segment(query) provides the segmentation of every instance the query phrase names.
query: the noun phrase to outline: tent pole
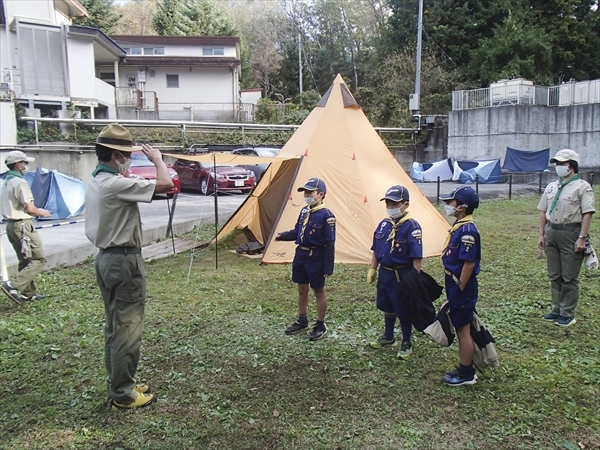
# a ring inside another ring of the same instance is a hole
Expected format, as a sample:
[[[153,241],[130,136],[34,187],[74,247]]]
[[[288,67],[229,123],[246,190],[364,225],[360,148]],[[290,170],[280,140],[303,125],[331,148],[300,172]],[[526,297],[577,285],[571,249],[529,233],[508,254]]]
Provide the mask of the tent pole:
[[[168,224],[165,238],[168,238],[170,234],[171,236],[172,243],[173,249],[173,254],[176,254],[175,247],[173,228],[172,226],[174,217],[174,213],[176,205],[178,195],[176,192],[173,197],[173,201],[172,206],[169,206],[169,200],[167,196],[167,203],[169,215],[169,220]]]
[[[218,243],[217,239],[218,231],[218,193],[216,177],[217,172],[216,171],[216,156],[213,152],[213,162],[214,160],[213,168],[214,196],[215,221],[215,270],[219,269],[218,268]]]

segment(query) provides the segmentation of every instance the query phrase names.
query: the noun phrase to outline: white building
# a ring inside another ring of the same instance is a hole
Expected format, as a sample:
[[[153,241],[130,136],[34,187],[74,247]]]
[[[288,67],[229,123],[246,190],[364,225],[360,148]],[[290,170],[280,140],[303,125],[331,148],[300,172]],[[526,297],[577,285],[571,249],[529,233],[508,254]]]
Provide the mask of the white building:
[[[119,118],[157,118],[163,120],[231,121],[244,120],[243,106],[240,101],[240,42],[238,37],[220,36],[195,36],[191,37],[177,36],[111,36],[126,52],[126,59],[120,63],[118,75],[110,65],[97,68],[97,77],[117,85],[117,103]]]
[[[105,118],[116,118],[114,87],[96,77],[96,66],[112,65],[118,72],[118,61],[125,57],[125,51],[104,33],[96,28],[71,25],[71,17],[88,15],[87,10],[76,0],[0,0],[0,65],[2,72],[0,91],[0,110],[2,126],[0,144],[11,145],[16,143],[15,109],[12,103],[14,99],[28,108],[28,115],[40,114],[42,110],[60,109],[59,116],[66,117],[71,113],[69,106],[82,106],[89,109],[90,117]]]

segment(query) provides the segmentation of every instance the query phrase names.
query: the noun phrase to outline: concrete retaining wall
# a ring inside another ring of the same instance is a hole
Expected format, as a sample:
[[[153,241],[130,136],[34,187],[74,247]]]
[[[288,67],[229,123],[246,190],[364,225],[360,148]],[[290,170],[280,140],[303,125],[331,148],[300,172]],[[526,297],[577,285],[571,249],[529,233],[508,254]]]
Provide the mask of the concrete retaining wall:
[[[457,111],[453,111],[449,114],[448,147],[448,156],[458,159],[480,160],[500,158],[503,164],[507,147],[532,151],[550,148],[552,154],[563,148],[569,148],[578,152],[581,158],[580,167],[600,167],[600,104],[587,104],[553,108],[538,106],[513,106]]]

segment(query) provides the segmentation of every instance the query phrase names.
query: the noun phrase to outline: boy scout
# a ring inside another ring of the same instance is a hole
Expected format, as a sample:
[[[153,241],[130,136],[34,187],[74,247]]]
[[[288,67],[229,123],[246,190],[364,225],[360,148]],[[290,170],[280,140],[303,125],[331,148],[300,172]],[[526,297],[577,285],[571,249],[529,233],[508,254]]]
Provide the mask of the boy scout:
[[[174,186],[160,151],[149,146],[133,147],[131,135],[125,128],[117,124],[110,124],[101,131],[97,139],[96,152],[99,162],[86,189],[86,214],[85,231],[88,238],[99,250],[96,260],[96,277],[105,304],[105,364],[108,376],[107,381],[108,393],[113,405],[120,408],[135,408],[150,405],[154,399],[147,386],[136,386],[135,375],[139,359],[143,328],[146,287],[144,264],[141,254],[142,234],[138,202],[151,202],[153,195],[169,191]],[[156,167],[156,181],[133,179],[122,176],[131,163],[131,151],[141,150]]]
[[[27,156],[24,152],[14,150],[8,153],[5,162],[9,171],[3,183],[1,198],[2,214],[6,223],[6,231],[8,239],[15,251],[19,262],[18,267],[18,272],[11,281],[2,282],[1,288],[9,298],[19,305],[30,300],[45,298],[45,294],[37,294],[34,279],[42,270],[46,261],[42,248],[41,238],[33,226],[32,216],[51,217],[49,211],[34,206],[34,199],[28,183],[23,177],[28,171],[28,164],[35,159]]]
[[[285,330],[286,334],[291,335],[296,334],[308,328],[308,318],[307,314],[309,286],[314,290],[317,303],[317,319],[313,329],[309,334],[309,340],[314,341],[319,340],[327,334],[327,329],[324,322],[327,308],[327,300],[324,288],[325,284],[325,278],[333,274],[335,249],[335,226],[336,220],[332,212],[323,205],[326,192],[325,182],[319,178],[311,178],[297,191],[304,192],[304,200],[308,205],[301,210],[295,229],[280,233],[275,237],[276,241],[295,241],[297,245],[295,256],[292,265],[292,280],[298,284],[298,305],[299,313],[297,321]]]
[[[371,248],[373,252],[371,265],[368,272],[367,281],[373,284],[377,274],[376,270],[379,265],[379,275],[377,283],[377,308],[384,313],[384,334],[375,342],[370,343],[370,347],[377,348],[395,345],[394,328],[397,316],[399,318],[402,334],[402,342],[397,358],[406,358],[412,353],[411,334],[412,330],[411,313],[399,288],[400,279],[407,269],[413,268],[420,272],[422,256],[422,231],[418,222],[412,218],[407,210],[409,206],[409,192],[405,187],[397,185],[389,188],[381,201],[385,200],[387,212],[389,217],[380,222],[374,233],[373,244]]]
[[[470,385],[476,383],[477,378],[473,364],[474,344],[470,331],[470,327],[478,298],[478,281],[476,276],[480,271],[481,247],[480,236],[474,224],[472,214],[479,205],[479,196],[471,187],[462,187],[454,190],[447,197],[439,197],[446,203],[445,208],[447,216],[454,216],[456,220],[450,230],[442,255],[442,259],[445,275],[445,287],[450,307],[450,317],[455,328],[459,343],[460,364],[456,369],[445,373],[442,381],[451,386]]]
[[[549,183],[537,206],[540,211],[538,247],[546,252],[548,276],[551,282],[552,310],[542,318],[561,326],[570,326],[576,322],[575,313],[579,296],[579,275],[583,259],[586,240],[594,211],[594,193],[589,183],[579,178],[578,173],[579,155],[571,149],[562,149],[549,162],[556,164],[556,170],[559,180]]]

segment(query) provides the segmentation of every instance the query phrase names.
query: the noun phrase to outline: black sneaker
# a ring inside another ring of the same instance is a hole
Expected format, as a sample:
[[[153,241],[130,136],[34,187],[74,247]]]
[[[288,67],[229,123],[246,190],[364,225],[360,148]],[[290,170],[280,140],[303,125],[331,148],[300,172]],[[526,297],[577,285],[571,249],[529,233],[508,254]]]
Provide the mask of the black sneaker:
[[[315,341],[320,339],[324,337],[327,333],[328,332],[326,326],[324,325],[321,327],[315,325],[312,330],[309,334],[309,338],[311,341]]]
[[[18,290],[13,287],[7,282],[2,282],[1,287],[1,288],[9,298],[19,305],[21,305],[25,302],[28,301],[28,298],[22,295],[18,292]]]
[[[48,298],[49,296],[45,294],[34,294],[33,296],[27,297],[28,302],[29,301],[42,300]]]
[[[445,374],[442,380],[445,384],[451,386],[472,385],[476,383],[477,379],[477,375],[474,373],[470,376],[466,376],[462,374],[457,370],[456,370],[449,373]]]
[[[285,330],[285,334],[290,335],[294,335],[299,333],[309,328],[308,323],[309,322],[303,323],[296,321],[289,327]]]
[[[542,318],[543,320],[552,322],[557,320],[559,318],[559,314],[553,313],[552,312],[542,316]]]

